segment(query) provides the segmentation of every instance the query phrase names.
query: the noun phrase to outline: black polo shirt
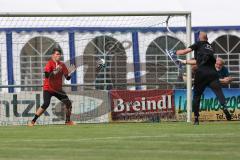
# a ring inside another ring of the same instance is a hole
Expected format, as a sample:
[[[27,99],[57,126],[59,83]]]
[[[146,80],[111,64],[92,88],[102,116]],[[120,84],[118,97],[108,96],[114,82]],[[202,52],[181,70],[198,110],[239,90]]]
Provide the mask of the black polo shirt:
[[[202,66],[208,67],[215,70],[215,66],[216,60],[214,56],[214,51],[210,43],[206,41],[199,41],[190,46],[188,47],[191,48],[194,52],[194,58],[196,59],[197,65],[199,68],[204,67]]]

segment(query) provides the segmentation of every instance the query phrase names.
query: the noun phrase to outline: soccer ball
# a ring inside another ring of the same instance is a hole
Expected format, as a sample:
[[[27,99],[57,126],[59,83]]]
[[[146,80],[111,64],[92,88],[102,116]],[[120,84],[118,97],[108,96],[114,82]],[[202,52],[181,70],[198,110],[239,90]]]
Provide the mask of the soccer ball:
[[[97,60],[97,68],[101,68],[105,67],[105,60],[100,58]]]

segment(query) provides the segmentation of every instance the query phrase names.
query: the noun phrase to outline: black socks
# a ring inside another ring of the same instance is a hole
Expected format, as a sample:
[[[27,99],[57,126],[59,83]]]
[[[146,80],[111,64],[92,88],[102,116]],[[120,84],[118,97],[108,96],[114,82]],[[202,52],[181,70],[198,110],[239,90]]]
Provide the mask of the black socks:
[[[35,114],[35,115],[32,121],[35,122],[37,121],[35,120],[37,120],[39,116]]]

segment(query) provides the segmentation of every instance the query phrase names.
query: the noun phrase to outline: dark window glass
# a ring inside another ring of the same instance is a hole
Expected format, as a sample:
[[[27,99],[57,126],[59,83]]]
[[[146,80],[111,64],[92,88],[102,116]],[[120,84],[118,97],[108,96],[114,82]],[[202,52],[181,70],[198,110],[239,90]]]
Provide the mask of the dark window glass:
[[[240,83],[239,79],[240,75],[239,71],[240,51],[240,38],[236,36],[226,34],[228,35],[225,35],[221,36],[214,40],[212,44],[217,56],[221,57],[225,62],[225,67],[227,67],[229,71],[230,76],[234,78],[234,80],[229,86],[229,87],[234,88],[239,88],[239,83]]]
[[[107,90],[115,88],[116,89],[125,89],[128,87],[125,85],[127,82],[126,74],[127,72],[127,65],[126,61],[127,59],[126,55],[125,50],[122,44],[114,38],[109,36],[100,36],[93,39],[93,40],[88,43],[84,51],[84,66],[88,66],[86,74],[84,76],[84,83],[90,83],[103,84],[101,85],[96,85],[96,87],[87,87],[85,88],[92,89],[103,89]],[[105,68],[103,68],[99,71],[96,71],[96,67],[98,59],[104,59],[105,61]],[[123,85],[118,85],[118,84],[122,84]]]
[[[31,39],[24,45],[24,46],[21,51],[20,59],[21,75],[21,84],[24,85],[41,85],[43,81],[44,77],[44,68],[47,62],[50,58],[51,56],[51,52],[53,48],[57,47],[61,49],[59,45],[53,40],[51,38],[45,37],[36,37]],[[22,88],[22,90],[42,90],[42,87],[36,87],[34,88]]]
[[[173,50],[184,49],[185,45],[178,39],[174,37],[169,36],[165,35],[167,36],[162,36],[157,38],[153,41],[152,41],[147,49],[146,56],[146,81],[147,83],[151,83],[160,84],[157,88],[164,89],[171,89],[175,87],[179,87],[180,88],[184,87],[184,83],[180,84],[177,82],[180,82],[181,76],[177,68],[171,60],[164,53],[166,49],[169,50]],[[156,88],[156,86],[154,85],[147,85],[147,89]],[[181,58],[185,58],[185,56],[180,56]]]

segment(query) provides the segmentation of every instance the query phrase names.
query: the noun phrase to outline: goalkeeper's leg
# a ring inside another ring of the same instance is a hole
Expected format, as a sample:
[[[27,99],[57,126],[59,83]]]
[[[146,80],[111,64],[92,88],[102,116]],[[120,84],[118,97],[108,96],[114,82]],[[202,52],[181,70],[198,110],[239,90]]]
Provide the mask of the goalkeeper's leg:
[[[56,93],[55,95],[59,100],[65,104],[66,108],[66,115],[65,124],[68,125],[72,125],[76,124],[72,121],[71,120],[72,104],[70,100],[64,91],[59,92],[61,93]]]
[[[48,107],[49,106],[52,95],[52,94],[47,91],[44,91],[43,94],[44,102],[42,106],[38,108],[36,112],[34,117],[31,122],[28,123],[28,126],[35,126],[33,125],[37,122],[36,121]]]
[[[74,125],[75,124],[72,120],[71,122],[71,118],[69,117],[71,117],[72,107],[71,101],[69,99],[64,102],[66,106],[66,119],[65,124],[68,125]]]

